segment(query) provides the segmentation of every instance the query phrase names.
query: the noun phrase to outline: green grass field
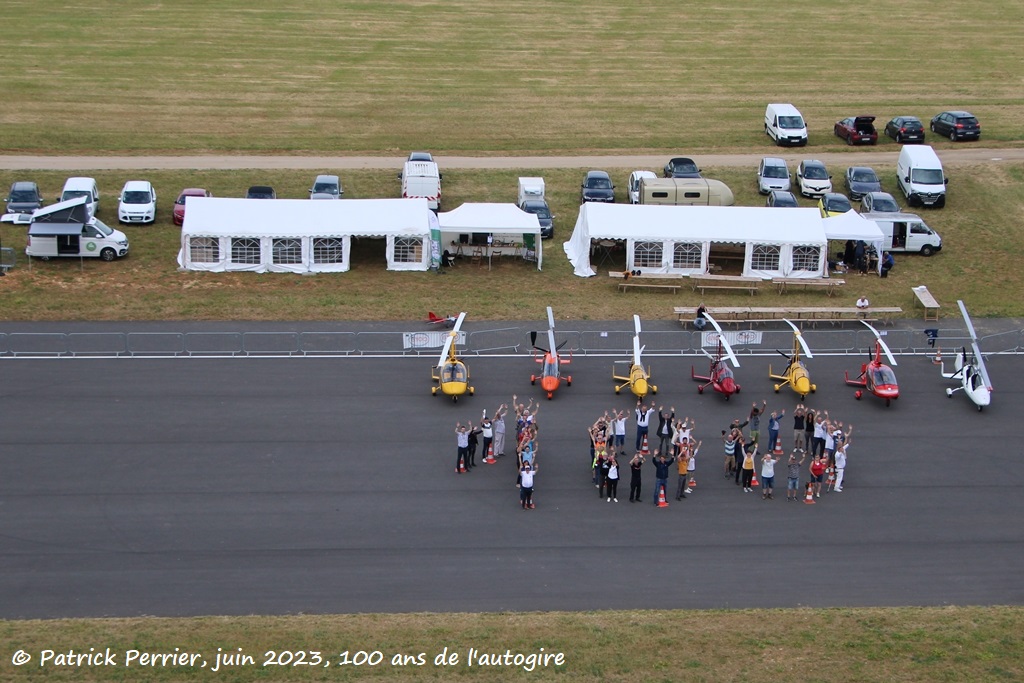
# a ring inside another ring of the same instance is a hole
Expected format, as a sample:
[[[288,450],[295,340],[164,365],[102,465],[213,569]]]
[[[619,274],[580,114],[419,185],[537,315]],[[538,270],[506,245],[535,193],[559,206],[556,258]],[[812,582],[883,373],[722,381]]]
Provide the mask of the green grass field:
[[[55,6],[30,0],[8,0],[3,7],[3,102],[0,106],[0,153],[63,155],[126,154],[403,154],[413,148],[467,155],[772,152],[760,125],[767,101],[793,101],[810,121],[809,154],[844,148],[830,133],[834,120],[853,114],[930,116],[947,108],[967,108],[981,118],[986,146],[1020,147],[1024,143],[1023,4],[1010,0],[965,5],[947,0],[904,8],[883,4],[711,2],[662,3],[550,0],[513,4],[485,0],[268,3],[223,0],[125,3],[104,0]],[[1009,681],[1024,678],[1021,608],[982,608],[355,616],[0,622],[0,680],[378,680],[761,681]],[[180,232],[170,224],[170,203],[183,186],[206,186],[220,196],[240,196],[249,184],[270,182],[282,196],[303,197],[312,172],[83,172],[98,177],[105,194],[101,216],[113,224],[115,193],[129,176],[152,179],[161,197],[159,221],[152,227],[128,227],[133,254],[120,263],[24,262],[24,228],[0,226],[0,239],[20,253],[18,267],[0,281],[0,318],[7,320],[242,320],[417,319],[428,310],[469,309],[475,319],[535,319],[549,302],[566,318],[620,319],[625,311],[662,319],[693,295],[616,294],[607,278],[575,279],[560,249],[576,218],[580,170],[445,171],[446,209],[465,201],[513,201],[516,175],[545,175],[557,221],[557,238],[547,244],[544,272],[509,262],[492,271],[460,266],[447,276],[384,271],[383,248],[367,242],[347,275],[321,276],[179,273],[174,262]],[[963,297],[976,315],[1020,316],[1024,165],[952,167],[949,208],[924,214],[944,238],[945,250],[935,258],[902,257],[891,279],[864,278],[844,295],[912,309],[911,286],[926,283],[947,308]],[[13,650],[105,646],[158,650],[236,648],[254,651],[309,648],[436,652],[445,646],[564,651],[568,664],[557,671],[409,669],[246,669],[214,676],[204,672],[14,668]],[[395,197],[394,171],[343,173],[347,197]],[[759,205],[751,170],[705,169],[731,185],[740,204]],[[31,172],[51,201],[67,173]],[[824,294],[786,294],[786,304],[824,305]],[[892,169],[880,169],[887,190],[895,191]],[[706,296],[709,304],[734,303],[735,296]],[[26,173],[0,173],[2,188]],[[628,170],[614,176],[621,190]]]

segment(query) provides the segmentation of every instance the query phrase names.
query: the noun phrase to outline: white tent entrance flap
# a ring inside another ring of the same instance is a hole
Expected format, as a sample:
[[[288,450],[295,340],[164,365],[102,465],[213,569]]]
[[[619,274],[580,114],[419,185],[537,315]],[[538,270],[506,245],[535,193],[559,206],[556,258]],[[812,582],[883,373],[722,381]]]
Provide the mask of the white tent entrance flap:
[[[188,197],[177,264],[187,270],[273,272],[345,272],[350,269],[351,237],[383,238],[385,242],[387,269],[425,271],[430,266],[430,236],[429,211],[425,199],[351,199],[332,201],[317,201],[293,199],[265,200],[255,199]]]
[[[881,257],[883,246],[884,235],[876,222],[863,217],[855,211],[851,210],[840,215],[822,219],[827,239],[845,242],[849,240],[862,241],[875,247],[876,253]],[[878,272],[881,272],[881,258],[878,258]]]
[[[443,248],[454,254],[460,251],[467,256],[476,251],[489,262],[495,252],[500,251],[502,256],[513,256],[536,262],[539,271],[543,260],[540,223],[536,215],[523,211],[513,204],[503,203],[466,203],[451,211],[438,214]]]
[[[588,277],[596,274],[590,262],[592,240],[624,240],[626,247],[626,269],[651,274],[690,275],[708,273],[715,260],[713,253],[729,255],[742,263],[740,275],[748,277],[820,278],[825,274],[827,242],[818,209],[805,208],[785,210],[765,207],[722,207],[606,204],[585,203],[581,207],[573,234],[563,246],[577,276]]]

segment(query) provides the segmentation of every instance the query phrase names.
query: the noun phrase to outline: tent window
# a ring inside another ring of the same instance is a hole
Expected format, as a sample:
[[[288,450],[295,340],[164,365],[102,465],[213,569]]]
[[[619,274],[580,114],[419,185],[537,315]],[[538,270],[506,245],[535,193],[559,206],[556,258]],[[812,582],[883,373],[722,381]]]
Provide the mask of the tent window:
[[[636,242],[634,248],[634,266],[638,268],[659,268],[662,264],[663,246],[661,242]]]
[[[394,261],[401,263],[418,263],[422,261],[423,247],[423,238],[419,237],[399,237],[395,239],[394,254]]]
[[[344,243],[343,238],[314,238],[313,243],[313,259],[315,264],[337,264],[344,263]]]
[[[673,253],[673,268],[699,268],[701,264],[702,250],[701,245],[697,243],[675,243]]]
[[[272,247],[273,264],[302,264],[302,246],[301,239],[295,238],[274,238]]]
[[[815,272],[819,270],[820,256],[820,247],[814,246],[798,246],[793,248],[793,271],[808,271]]]
[[[216,263],[221,260],[219,246],[219,239],[212,237],[189,237],[190,261],[197,263]]]
[[[258,264],[261,262],[260,249],[260,238],[231,238],[231,262],[245,264]]]
[[[780,247],[775,245],[754,245],[751,260],[751,270],[775,271],[779,270],[780,258]]]

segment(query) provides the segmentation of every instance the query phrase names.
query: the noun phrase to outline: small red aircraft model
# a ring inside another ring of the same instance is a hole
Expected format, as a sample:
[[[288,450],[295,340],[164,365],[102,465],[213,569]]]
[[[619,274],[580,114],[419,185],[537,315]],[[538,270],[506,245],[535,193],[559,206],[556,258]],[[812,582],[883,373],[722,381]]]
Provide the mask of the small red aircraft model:
[[[454,316],[449,315],[441,317],[436,315],[432,310],[428,314],[428,318],[425,322],[431,324],[440,325],[443,327],[451,329],[455,325],[457,318]]]
[[[891,401],[899,397],[899,389],[896,377],[891,367],[882,363],[882,356],[883,352],[894,367],[897,363],[890,350],[881,338],[881,334],[866,321],[860,321],[872,331],[876,338],[873,358],[869,349],[869,361],[862,364],[860,375],[854,379],[849,378],[848,372],[844,372],[846,385],[861,387],[877,397],[885,399],[886,407],[890,405]],[[855,398],[859,400],[864,395],[862,389],[858,389],[855,393]]]
[[[710,315],[705,312],[704,316],[707,321],[711,323],[717,332],[717,352],[713,355],[702,348],[703,353],[710,359],[709,376],[697,376],[694,367],[691,365],[691,375],[693,380],[705,382],[698,387],[698,393],[702,394],[709,385],[717,392],[723,394],[727,402],[733,393],[740,393],[741,387],[735,381],[732,371],[724,360],[727,359],[732,362],[733,366],[738,368],[740,365],[720,326]]]
[[[566,341],[556,347],[554,335],[554,319],[551,307],[547,307],[547,312],[549,324],[548,335],[549,348],[538,347],[536,344],[538,332],[531,331],[531,343],[534,349],[534,361],[543,365],[541,375],[531,374],[531,384],[535,385],[537,380],[540,379],[542,388],[549,400],[553,397],[554,392],[558,389],[563,377],[560,372],[560,365],[571,363],[571,352],[569,358],[562,358],[558,352],[561,347],[565,345]],[[572,385],[572,376],[567,374],[564,378],[568,386]],[[543,352],[543,356],[539,356],[538,352]]]

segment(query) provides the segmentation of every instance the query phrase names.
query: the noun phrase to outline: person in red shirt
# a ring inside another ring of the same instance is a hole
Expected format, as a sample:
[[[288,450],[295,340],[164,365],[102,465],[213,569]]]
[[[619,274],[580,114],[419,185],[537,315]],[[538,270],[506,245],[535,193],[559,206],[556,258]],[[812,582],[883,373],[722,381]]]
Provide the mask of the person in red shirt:
[[[820,492],[824,474],[826,467],[826,463],[821,456],[815,455],[810,468],[812,489],[816,497],[820,497]]]

